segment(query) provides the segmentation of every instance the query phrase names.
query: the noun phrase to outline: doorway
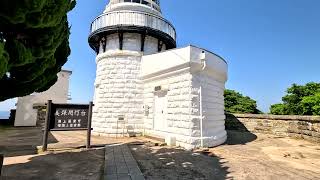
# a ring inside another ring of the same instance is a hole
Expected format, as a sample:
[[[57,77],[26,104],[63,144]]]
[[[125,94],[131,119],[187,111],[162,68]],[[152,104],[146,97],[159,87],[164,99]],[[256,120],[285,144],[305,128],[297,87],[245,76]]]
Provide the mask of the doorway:
[[[167,106],[168,102],[167,97],[167,93],[166,91],[164,92],[163,91],[155,93],[154,104],[154,130],[161,131],[165,131],[165,130],[167,127]]]

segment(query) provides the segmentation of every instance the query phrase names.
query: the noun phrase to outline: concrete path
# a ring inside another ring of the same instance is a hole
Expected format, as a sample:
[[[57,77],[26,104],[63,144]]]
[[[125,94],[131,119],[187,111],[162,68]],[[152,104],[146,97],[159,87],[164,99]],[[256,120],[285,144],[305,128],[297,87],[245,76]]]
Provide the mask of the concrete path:
[[[104,179],[105,180],[144,180],[144,176],[142,174],[136,161],[133,157],[127,145],[108,145],[106,146],[105,157]]]

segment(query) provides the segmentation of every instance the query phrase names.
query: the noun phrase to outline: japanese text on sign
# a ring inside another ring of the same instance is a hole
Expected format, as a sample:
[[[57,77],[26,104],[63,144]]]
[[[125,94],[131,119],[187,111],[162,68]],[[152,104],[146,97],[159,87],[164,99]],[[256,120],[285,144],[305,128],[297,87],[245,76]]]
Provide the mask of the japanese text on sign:
[[[58,106],[54,108],[53,109],[54,124],[52,124],[51,129],[59,130],[68,129],[78,129],[87,128],[88,120],[88,109],[84,109],[87,107],[79,107],[70,105],[69,107],[65,106],[61,107]]]

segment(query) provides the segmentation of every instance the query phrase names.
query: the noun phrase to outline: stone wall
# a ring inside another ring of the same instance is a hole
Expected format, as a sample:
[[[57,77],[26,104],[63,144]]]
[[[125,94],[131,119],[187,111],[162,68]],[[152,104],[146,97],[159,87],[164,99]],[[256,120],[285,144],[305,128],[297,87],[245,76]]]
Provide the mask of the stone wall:
[[[154,136],[167,139],[175,138],[177,145],[189,149],[200,147],[203,142],[203,147],[213,147],[224,143],[227,138],[227,134],[225,128],[224,99],[223,94],[227,77],[227,65],[222,59],[211,53],[200,48],[189,46],[185,48],[171,50],[153,55],[142,57],[141,75],[143,80],[144,88],[144,106],[149,109],[149,113],[145,118],[145,135]],[[162,93],[159,97],[158,91],[155,92],[156,87],[165,89],[167,101],[161,114],[162,107],[160,99],[164,98]],[[160,129],[158,123],[161,118],[165,125]],[[202,114],[200,103],[200,86],[202,94]],[[163,113],[167,116],[165,118],[160,117]],[[203,119],[203,124],[201,129],[201,119]],[[155,107],[155,103],[160,105]]]
[[[193,75],[193,107],[199,107],[195,110],[200,111],[199,97],[197,99],[197,95],[199,96],[198,89],[199,91],[201,86],[202,101],[203,131],[203,143],[205,147],[210,147],[219,145],[225,142],[227,138],[227,134],[225,128],[224,100],[224,96],[223,95],[225,87],[224,83],[207,74],[203,73],[198,73]],[[197,125],[198,129],[196,136],[201,137],[200,132],[200,114],[196,112],[194,115],[198,114],[198,118],[193,119]]]
[[[165,137],[170,134],[177,138],[177,144],[183,146],[183,144],[192,144],[193,138],[192,140],[193,132],[198,132],[198,127],[193,124],[194,123],[190,117],[191,116],[192,108],[191,96],[190,96],[192,88],[192,75],[187,71],[165,78],[158,79],[150,81],[145,81],[144,86],[144,106],[149,106],[149,113],[145,116],[144,120],[145,128],[145,134]],[[154,109],[155,111],[154,102],[155,96],[157,96],[157,92],[154,92],[156,86],[168,87],[168,91],[164,92],[167,99],[166,117],[167,120],[162,131],[156,130],[154,127]]]
[[[129,132],[136,133],[141,133],[141,129],[143,129],[143,113],[142,84],[138,77],[140,72],[141,53],[133,51],[122,51],[118,50],[110,51],[97,55],[97,74],[95,82],[95,90],[93,114],[92,125],[95,133],[102,135],[113,136],[117,134],[123,134],[127,136]],[[125,117],[126,122],[119,125],[118,117],[122,115]]]
[[[201,145],[200,104],[199,88],[202,87],[203,122],[203,145],[206,147],[211,147],[219,145],[225,142],[227,135],[224,124],[225,119],[224,110],[224,100],[223,96],[224,88],[224,83],[218,81],[207,75],[199,73],[193,74],[188,70],[184,70],[174,75],[163,78],[157,78],[150,80],[146,80],[144,84],[144,105],[148,107],[149,111],[145,116],[144,122],[145,126],[145,130],[144,131],[146,135],[156,136],[164,138],[170,136],[175,137],[177,145],[190,149],[198,147]],[[165,94],[167,97],[168,104],[166,112],[166,121],[165,125],[161,130],[157,130],[154,124],[155,103],[155,99],[158,94],[154,90],[156,86],[166,87],[168,88]]]
[[[140,135],[144,127],[143,122],[143,86],[140,78],[141,60],[142,56],[159,52],[158,51],[158,41],[155,37],[147,36],[145,37],[144,46],[144,51],[141,53],[141,35],[136,33],[123,33],[123,45],[122,50],[120,50],[119,35],[117,33],[108,35],[105,39],[105,41],[100,43],[99,53],[96,58],[97,67],[95,85],[94,103],[92,124],[93,128],[93,132],[99,135],[112,136],[118,136],[127,135],[131,136]],[[119,116],[124,116],[125,121],[119,121]],[[164,44],[161,49],[165,49]]]
[[[287,136],[296,138],[300,138],[311,141],[320,143],[320,116],[286,116],[264,115],[240,114],[226,114],[226,130],[234,130],[255,132],[275,134],[281,136]]]

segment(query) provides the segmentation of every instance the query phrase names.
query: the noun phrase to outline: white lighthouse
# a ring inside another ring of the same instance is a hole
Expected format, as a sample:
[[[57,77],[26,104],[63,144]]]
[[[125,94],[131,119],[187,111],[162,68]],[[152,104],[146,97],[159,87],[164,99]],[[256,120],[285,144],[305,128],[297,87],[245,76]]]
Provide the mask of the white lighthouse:
[[[223,143],[226,139],[223,91],[227,76],[227,64],[221,57],[207,50],[193,46],[176,49],[176,32],[172,24],[162,17],[159,0],[110,0],[104,12],[93,21],[89,38],[89,44],[96,53],[97,72],[95,83],[94,108],[92,125],[95,133],[106,136],[148,135],[170,140],[170,143],[187,148],[210,147]]]

